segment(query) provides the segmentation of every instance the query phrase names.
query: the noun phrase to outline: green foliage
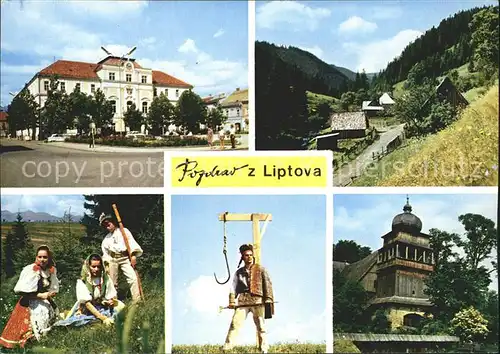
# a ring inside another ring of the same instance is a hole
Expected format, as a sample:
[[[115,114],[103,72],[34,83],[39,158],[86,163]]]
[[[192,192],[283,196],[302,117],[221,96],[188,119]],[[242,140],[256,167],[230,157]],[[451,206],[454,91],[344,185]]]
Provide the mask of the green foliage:
[[[38,109],[39,107],[33,95],[30,94],[29,90],[25,87],[19,94],[15,96],[8,108],[8,114],[7,119],[9,126],[10,133],[15,136],[17,130],[23,130],[28,128],[32,128],[32,137],[33,141],[35,138],[38,116]]]
[[[407,123],[405,128],[407,137],[423,135],[426,131],[426,122],[421,118],[427,116],[427,109],[435,100],[435,94],[434,87],[428,83],[424,85],[416,86],[411,87],[403,96],[395,100],[395,113],[397,117]]]
[[[449,125],[457,119],[457,113],[453,106],[449,103],[445,101],[440,102],[438,101],[431,105],[430,113],[423,121],[423,128],[425,134],[433,134],[443,129]]]
[[[73,123],[76,123],[76,126],[79,132],[82,133],[89,130],[89,125],[91,121],[90,114],[91,111],[92,97],[87,95],[80,91],[75,89],[68,97],[69,112],[70,116],[74,118]],[[65,128],[71,128],[69,126]]]
[[[101,89],[97,89],[94,94],[91,102],[90,109],[90,115],[92,116],[92,120],[96,125],[97,128],[101,128],[110,124],[114,115],[113,108],[110,101],[109,103]]]
[[[346,279],[339,271],[334,269],[333,272],[333,324],[334,332],[358,332],[366,329],[367,319],[365,314],[368,298],[368,294],[360,283]]]
[[[221,107],[218,103],[215,108],[210,110],[207,115],[206,121],[206,125],[211,128],[214,129],[219,126],[223,125],[227,119],[227,117],[225,116]]]
[[[420,334],[425,335],[449,335],[449,326],[448,322],[444,322],[444,321],[432,318],[424,318],[422,321],[421,325]]]
[[[124,118],[125,122],[129,127],[131,131],[140,131],[141,126],[144,121],[144,119],[142,113],[137,109],[135,104],[133,103],[132,103],[124,114]]]
[[[151,105],[149,109],[148,114],[146,120],[151,129],[151,133],[154,135],[161,135],[163,132],[163,127],[167,126],[171,123],[175,121],[175,111],[174,107],[166,95],[162,92],[159,96],[155,96]]]
[[[361,351],[356,347],[352,341],[344,340],[334,340],[333,347],[333,352],[336,353],[361,353]]]
[[[345,111],[349,111],[350,107],[354,105],[356,100],[356,96],[354,92],[349,91],[344,93],[343,93],[340,100],[340,104],[341,108]]]
[[[384,309],[380,309],[376,310],[370,324],[370,329],[372,333],[377,333],[381,334],[388,333],[390,332],[391,324],[391,323],[388,318],[386,313]]]
[[[207,112],[206,107],[203,101],[199,95],[190,90],[188,90],[183,92],[179,99],[177,106],[177,119],[176,124],[183,127],[194,134],[200,131],[199,123],[205,123],[207,116]]]
[[[59,82],[57,76],[50,77],[49,88],[47,95],[47,99],[42,109],[42,136],[48,136],[54,133],[63,133],[65,129],[73,125],[73,118],[71,117],[69,96],[67,94],[59,89]]]
[[[482,315],[479,311],[472,307],[469,307],[458,312],[453,318],[450,323],[450,328],[452,332],[456,335],[464,342],[472,342],[481,341],[486,338],[488,331],[487,326],[488,322]]]
[[[338,244],[334,244],[333,255],[333,260],[343,262],[352,263],[356,262],[366,257],[372,253],[371,249],[366,246],[362,246],[351,240],[339,240]]]
[[[135,147],[168,147],[191,146],[207,145],[208,143],[206,137],[194,136],[172,136],[164,137],[160,140],[135,140],[125,137],[117,136],[108,137],[95,139],[95,144],[98,145],[112,146]],[[92,138],[87,137],[71,137],[66,139],[67,142],[89,144]]]
[[[498,343],[499,329],[499,311],[498,292],[489,290],[486,296],[486,301],[478,308],[484,316],[488,323],[488,329],[489,331],[487,339],[489,343]]]
[[[301,343],[297,342],[298,343],[280,343],[270,346],[268,353],[324,353],[326,349],[326,344]],[[202,354],[221,353],[220,345],[172,345],[172,354],[181,354],[185,353],[196,354]],[[257,353],[259,349],[255,346],[237,346],[227,353]]]
[[[490,257],[491,251],[497,247],[497,238],[498,234],[493,221],[481,215],[468,213],[469,214],[460,215],[459,220],[463,225],[466,231],[465,238],[456,244],[461,247],[462,247],[466,255],[466,261],[470,268],[479,268],[479,263]]]
[[[498,39],[499,27],[499,21],[498,6],[491,6],[481,10],[474,15],[470,25],[473,31],[472,36],[472,45],[474,49],[474,57],[475,69],[483,72],[488,76],[498,73],[499,61],[499,43]]]
[[[16,222],[13,227],[8,233],[5,240],[3,248],[3,262],[2,266],[3,272],[7,278],[11,278],[27,264],[33,262],[34,258],[34,248],[24,222],[20,213],[18,213]]]

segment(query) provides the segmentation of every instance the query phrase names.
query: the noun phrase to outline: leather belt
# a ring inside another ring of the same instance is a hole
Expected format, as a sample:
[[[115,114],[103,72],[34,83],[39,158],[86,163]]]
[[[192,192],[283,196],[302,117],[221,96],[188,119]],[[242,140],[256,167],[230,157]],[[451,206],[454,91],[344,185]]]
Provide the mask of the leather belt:
[[[117,252],[109,251],[111,257],[114,258],[128,257],[128,253],[127,251]]]

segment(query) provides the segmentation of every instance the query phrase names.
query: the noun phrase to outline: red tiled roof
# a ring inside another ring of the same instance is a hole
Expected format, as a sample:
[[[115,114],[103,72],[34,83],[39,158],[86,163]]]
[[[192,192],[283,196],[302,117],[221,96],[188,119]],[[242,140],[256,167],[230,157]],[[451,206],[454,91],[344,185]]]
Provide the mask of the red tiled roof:
[[[121,66],[120,65],[120,61],[121,63],[122,59],[116,57],[112,57],[110,56],[100,61],[98,64],[105,65]],[[131,61],[136,69],[140,69],[143,67],[142,66],[138,64],[135,60],[131,60]],[[124,62],[128,61],[124,59],[123,62]]]
[[[8,113],[6,112],[0,111],[0,121],[7,121]]]
[[[174,77],[160,71],[153,70],[153,84],[163,85],[168,86],[172,86],[181,87],[192,88],[193,86]]]
[[[63,60],[59,60],[40,71],[38,75],[45,76],[57,75],[61,77],[71,78],[88,79],[99,79],[99,78],[96,72],[98,67],[98,64]]]

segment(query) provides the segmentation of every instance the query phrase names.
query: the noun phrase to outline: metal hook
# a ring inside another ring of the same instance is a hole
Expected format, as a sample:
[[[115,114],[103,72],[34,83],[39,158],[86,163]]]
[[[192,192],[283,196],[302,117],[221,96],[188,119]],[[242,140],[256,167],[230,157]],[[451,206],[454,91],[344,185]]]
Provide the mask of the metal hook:
[[[214,271],[214,276],[217,283],[221,285],[226,284],[230,279],[230,270],[227,257],[227,253],[225,249],[223,252],[224,254],[226,265],[228,275],[227,279],[223,282],[218,281],[217,277],[215,273]]]

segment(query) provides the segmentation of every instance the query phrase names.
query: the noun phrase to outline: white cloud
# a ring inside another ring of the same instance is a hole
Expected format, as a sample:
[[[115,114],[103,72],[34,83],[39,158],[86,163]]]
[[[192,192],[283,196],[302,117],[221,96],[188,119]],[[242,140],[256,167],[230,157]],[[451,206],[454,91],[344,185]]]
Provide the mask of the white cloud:
[[[200,276],[188,284],[186,291],[186,304],[189,309],[204,315],[210,315],[217,314],[219,306],[226,306],[229,292],[229,283],[223,286],[217,284],[212,276]],[[223,298],[225,301],[223,304],[222,300]]]
[[[188,38],[178,49],[179,52],[184,53],[196,53],[198,52],[198,48],[196,46],[195,41],[189,38]]]
[[[377,72],[385,68],[388,63],[401,54],[402,50],[410,43],[423,34],[421,31],[408,29],[399,32],[394,36],[388,39],[378,40],[368,43],[347,42],[342,44],[344,49],[351,52],[357,56],[357,64],[355,70],[361,71],[363,69],[367,72]]]
[[[213,36],[215,38],[217,38],[221,36],[225,33],[225,32],[222,28],[218,30]]]
[[[348,19],[339,25],[339,31],[342,33],[349,33],[347,32],[356,33],[367,33],[375,31],[377,28],[377,23],[367,21],[360,17],[356,16],[353,16]]]
[[[272,29],[280,28],[295,31],[297,32],[306,30],[309,31],[313,31],[317,29],[320,21],[325,18],[329,17],[331,15],[331,11],[326,8],[313,8],[296,1],[272,1],[258,7],[256,13],[256,25],[261,28]]]

